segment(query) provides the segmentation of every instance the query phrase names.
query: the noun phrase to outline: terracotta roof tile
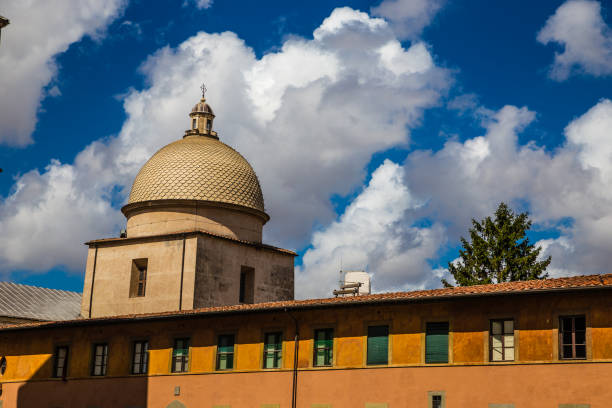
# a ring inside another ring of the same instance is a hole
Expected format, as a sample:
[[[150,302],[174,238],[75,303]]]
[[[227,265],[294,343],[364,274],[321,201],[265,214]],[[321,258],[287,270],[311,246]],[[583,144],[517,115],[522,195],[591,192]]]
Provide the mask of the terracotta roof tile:
[[[285,301],[215,307],[204,308],[191,310],[133,315],[127,315],[65,321],[28,323],[10,326],[0,326],[1,331],[63,326],[70,326],[151,320],[232,313],[282,310],[287,309],[296,310],[320,307],[328,307],[367,304],[375,304],[414,301],[428,299],[440,299],[495,295],[506,295],[555,291],[606,288],[612,288],[612,274],[602,274],[541,280],[525,281],[451,288],[405,292],[397,292],[348,297]]]

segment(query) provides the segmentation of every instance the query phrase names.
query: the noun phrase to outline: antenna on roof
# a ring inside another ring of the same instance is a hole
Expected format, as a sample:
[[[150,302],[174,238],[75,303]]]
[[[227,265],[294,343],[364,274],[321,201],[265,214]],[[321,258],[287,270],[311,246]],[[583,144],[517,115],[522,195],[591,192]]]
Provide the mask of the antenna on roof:
[[[340,297],[351,296],[368,295],[371,293],[370,282],[370,277],[368,273],[364,271],[348,271],[344,273],[344,279],[341,279],[340,284],[340,289],[334,290],[333,293],[335,297],[342,296]]]

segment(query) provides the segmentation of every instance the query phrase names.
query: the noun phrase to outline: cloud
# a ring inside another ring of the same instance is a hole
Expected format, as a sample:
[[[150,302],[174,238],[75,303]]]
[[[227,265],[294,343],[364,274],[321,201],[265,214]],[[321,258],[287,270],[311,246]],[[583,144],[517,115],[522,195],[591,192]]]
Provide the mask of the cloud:
[[[189,126],[188,112],[199,99],[199,87],[203,80],[210,89],[206,96],[216,113],[215,127],[222,141],[234,147],[250,161],[260,178],[268,211],[272,218],[265,230],[266,240],[291,247],[302,247],[308,243],[313,226],[329,224],[336,216],[329,199],[333,194],[346,195],[360,187],[365,177],[365,167],[374,153],[408,143],[410,129],[419,126],[424,109],[437,105],[450,84],[449,72],[437,67],[424,43],[417,42],[406,48],[401,45],[385,21],[348,8],[333,11],[315,31],[313,40],[293,37],[285,42],[278,52],[269,53],[258,59],[250,48],[232,32],[216,34],[198,33],[175,48],[165,47],[150,56],[140,68],[148,87],[142,90],[129,90],[123,100],[126,119],[118,135],[96,141],[79,153],[72,164],[54,162],[43,173],[33,172],[17,179],[17,186],[0,207],[0,230],[14,224],[12,240],[24,244],[32,233],[18,227],[24,220],[18,208],[27,207],[32,219],[61,220],[63,208],[84,207],[98,202],[95,224],[70,222],[68,229],[80,232],[65,238],[61,245],[80,249],[83,240],[117,233],[122,215],[110,203],[121,202],[126,198],[136,173],[148,158],[164,145],[180,138]],[[11,258],[0,252],[0,264],[7,268],[43,268],[62,263],[73,269],[81,268],[84,261],[63,251],[45,258],[44,265],[33,265],[25,260],[38,256],[36,246],[23,246],[23,255]],[[64,179],[66,194],[57,194],[51,173],[61,168],[72,177]],[[29,205],[30,196],[22,193],[34,184],[48,200]],[[49,222],[41,224],[34,232],[42,237],[50,237],[57,227]],[[79,213],[75,219],[85,218],[85,213]]]
[[[35,2],[31,0],[3,2],[2,14],[12,22],[2,31],[2,48],[0,52],[0,87],[2,94],[0,101],[0,143],[18,146],[22,146],[32,143],[31,133],[35,130],[37,111],[44,94],[43,90],[57,74],[58,68],[54,59],[56,55],[67,50],[70,44],[78,41],[85,36],[99,36],[102,30],[119,15],[125,5],[125,0],[67,0],[51,2]]]
[[[439,152],[417,151],[410,154],[405,163],[407,185],[418,199],[427,201],[420,211],[420,216],[433,218],[447,228],[449,241],[455,242],[460,235],[466,235],[471,218],[480,219],[492,213],[500,201],[505,201],[522,210],[528,208],[537,227],[543,229],[556,229],[561,234],[558,238],[539,241],[544,249],[542,256],[552,255],[551,273],[555,276],[609,271],[612,260],[609,249],[612,235],[612,101],[603,99],[581,116],[569,123],[565,130],[565,143],[551,153],[532,142],[525,145],[518,145],[518,134],[535,119],[535,113],[525,108],[507,106],[495,112],[479,110],[486,131],[484,135],[468,138],[462,142],[449,140]]]
[[[597,76],[612,75],[612,30],[604,21],[601,14],[601,5],[598,1],[584,0],[568,0],[560,6],[548,20],[537,36],[537,40],[542,44],[557,43],[564,48],[562,53],[555,53],[555,58],[550,71],[550,77],[559,81],[566,80],[571,74],[582,73]]]
[[[419,36],[424,28],[429,25],[435,16],[445,3],[445,0],[384,0],[381,4],[371,9],[372,15],[383,17],[390,21],[393,28],[397,35],[401,38],[415,38]]]
[[[213,3],[213,0],[185,0],[183,4],[184,7],[189,5],[191,2],[198,9],[203,10],[201,9],[206,9],[211,7]]]
[[[541,257],[553,256],[549,271],[552,277],[607,272],[612,259],[609,249],[612,235],[612,101],[603,99],[565,128],[565,143],[552,153],[532,142],[520,146],[517,136],[536,119],[536,114],[525,107],[506,106],[497,111],[474,107],[474,99],[469,97],[469,110],[485,129],[484,135],[449,141],[437,152],[418,150],[411,153],[402,167],[387,160],[373,173],[371,181],[338,219],[313,235],[312,246],[303,256],[303,265],[296,270],[296,294],[300,297],[329,296],[337,283],[341,259],[345,270],[365,269],[372,275],[374,291],[382,291],[439,287],[442,276],[450,280],[446,268],[434,268],[431,263],[449,242],[457,244],[459,236],[466,236],[472,218],[480,219],[491,214],[501,200],[510,203],[519,210],[529,210],[537,228],[558,230],[560,237],[541,240],[535,244],[543,247]],[[431,226],[421,225],[423,219],[431,220]],[[463,108],[465,104],[462,97],[457,108]]]
[[[444,229],[438,224],[421,228],[413,226],[414,221],[414,210],[424,204],[414,199],[404,182],[403,171],[401,166],[386,159],[381,166],[373,172],[370,182],[346,209],[338,219],[322,230],[314,233],[312,243],[312,248],[305,252],[302,265],[296,270],[296,296],[303,298],[314,297],[330,297],[333,289],[338,288],[339,271],[341,262],[344,270],[364,270],[369,272],[372,277],[373,291],[379,292],[391,290],[435,286],[439,285],[439,271],[433,273],[427,261],[433,258],[444,241]]]
[[[13,193],[0,205],[0,272],[15,269],[42,271],[58,265],[72,267],[83,264],[86,253],[84,242],[93,238],[88,234],[92,231],[111,232],[114,225],[120,225],[117,212],[109,205],[108,200],[99,199],[102,193],[93,185],[83,184],[77,173],[78,169],[70,165],[63,165],[53,159],[42,174],[35,170],[22,175],[14,187]]]

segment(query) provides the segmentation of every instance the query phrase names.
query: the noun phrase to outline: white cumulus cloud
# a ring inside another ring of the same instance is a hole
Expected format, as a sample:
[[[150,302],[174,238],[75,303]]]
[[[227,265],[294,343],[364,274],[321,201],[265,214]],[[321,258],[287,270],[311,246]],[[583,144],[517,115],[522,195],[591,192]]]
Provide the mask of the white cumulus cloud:
[[[560,6],[548,20],[537,36],[537,40],[542,44],[557,43],[563,47],[563,52],[555,54],[554,61],[550,71],[550,76],[556,80],[565,80],[574,73],[584,73],[596,76],[612,75],[612,30],[603,19],[601,11],[601,5],[598,1],[588,0],[568,0]]]
[[[612,101],[603,99],[581,116],[569,123],[565,130],[565,143],[551,153],[533,143],[518,145],[518,134],[534,120],[535,114],[526,108],[507,106],[496,112],[485,113],[485,135],[468,138],[463,142],[450,141],[438,152],[417,151],[410,154],[405,165],[407,182],[415,196],[428,202],[421,210],[421,216],[433,217],[447,228],[449,240],[454,241],[461,235],[466,236],[471,218],[481,219],[493,212],[499,202],[504,201],[520,210],[529,209],[534,222],[541,228],[557,228],[560,234],[560,238],[543,240],[539,243],[544,249],[542,256],[552,255],[551,274],[559,275],[609,272],[612,256],[609,247],[612,237]]]
[[[359,187],[365,177],[365,167],[374,153],[409,142],[409,129],[419,125],[424,110],[440,103],[441,94],[450,86],[449,72],[437,67],[424,44],[418,42],[405,49],[385,21],[348,8],[333,11],[315,32],[313,39],[291,38],[276,52],[269,53],[258,59],[250,48],[232,32],[216,34],[198,33],[175,48],[164,47],[148,58],[141,69],[148,85],[146,89],[129,91],[123,101],[127,118],[118,135],[94,142],[81,151],[72,164],[53,162],[43,173],[33,172],[19,178],[15,189],[0,207],[0,231],[14,224],[12,241],[24,243],[35,233],[42,237],[52,236],[57,227],[45,222],[32,232],[17,227],[25,221],[18,208],[28,206],[31,219],[61,220],[64,208],[87,207],[86,200],[98,204],[95,223],[72,222],[70,231],[80,231],[62,242],[63,247],[81,251],[83,239],[98,238],[117,231],[122,218],[117,208],[110,206],[112,196],[120,201],[126,197],[137,171],[156,150],[181,137],[189,124],[188,113],[199,98],[199,86],[204,81],[210,89],[206,96],[216,113],[215,127],[222,141],[234,147],[250,161],[260,178],[266,202],[266,209],[272,218],[265,230],[267,241],[291,247],[307,245],[313,225],[328,225],[336,216],[329,199],[333,194],[348,195]],[[3,269],[28,268],[43,270],[56,264],[65,264],[74,270],[82,267],[84,260],[66,250],[45,258],[40,265],[25,261],[38,255],[35,246],[20,245],[20,253],[10,258],[0,251],[0,265]],[[61,169],[72,176],[64,179],[64,194],[56,194],[57,185],[52,181],[51,172]],[[30,185],[36,185],[42,198],[32,205],[26,192]]]
[[[79,168],[69,165],[63,165],[54,160],[45,168],[43,173],[33,170],[21,176],[14,187],[13,193],[4,201],[0,207],[0,272],[13,269],[44,270],[59,265],[73,268],[84,263],[86,249],[83,243],[95,237],[90,236],[92,230],[109,233],[120,224],[119,214],[111,207],[107,199],[101,199],[104,194],[94,183],[90,185],[77,174]]]
[[[430,227],[414,227],[414,210],[424,204],[414,199],[404,181],[402,166],[385,159],[383,164],[372,173],[371,181],[346,209],[339,219],[320,231],[314,233],[311,248],[303,255],[303,264],[296,270],[296,296],[304,298],[313,297],[330,297],[333,289],[338,288],[339,270],[341,265],[344,270],[366,270],[372,277],[372,290],[376,292],[423,287],[439,286],[440,273],[433,273],[427,261],[432,259],[444,241],[444,228],[437,224]]]
[[[70,44],[78,41],[85,36],[98,36],[102,30],[120,14],[126,1],[122,0],[58,0],[54,1],[10,0],[2,2],[1,14],[12,22],[3,29],[0,56],[0,124],[0,143],[19,146],[27,145],[32,142],[31,135],[35,128],[37,112],[41,99],[45,96],[43,90],[52,80],[59,70],[54,59],[56,55],[67,50]],[[60,95],[60,89],[52,87],[49,93],[52,97]]]
[[[445,0],[384,0],[381,4],[371,9],[373,15],[380,16],[390,21],[394,30],[400,38],[414,38],[419,36],[424,28],[429,25],[432,20],[445,3]]]

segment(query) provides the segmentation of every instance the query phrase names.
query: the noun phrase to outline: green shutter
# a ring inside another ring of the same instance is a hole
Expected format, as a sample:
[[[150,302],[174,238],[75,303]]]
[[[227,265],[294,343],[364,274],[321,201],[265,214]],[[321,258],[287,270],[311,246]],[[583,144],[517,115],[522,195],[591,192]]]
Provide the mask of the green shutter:
[[[222,370],[227,369],[232,369],[233,367],[234,340],[234,335],[223,335],[219,337],[219,341],[217,350],[218,356],[218,369]]]
[[[176,339],[175,342],[173,353],[174,356],[188,356],[189,348],[189,340],[187,339]]]
[[[388,364],[388,332],[389,334],[388,326],[368,326],[367,353],[367,365]]]
[[[314,352],[314,366],[325,366],[332,365],[333,357],[333,329],[320,329],[315,331]]]
[[[438,322],[434,323],[427,323],[426,328],[426,344],[425,363],[448,363],[448,340],[449,326],[448,322]]]
[[[282,333],[268,333],[265,335],[264,350],[264,368],[279,368],[280,366],[282,354]]]

